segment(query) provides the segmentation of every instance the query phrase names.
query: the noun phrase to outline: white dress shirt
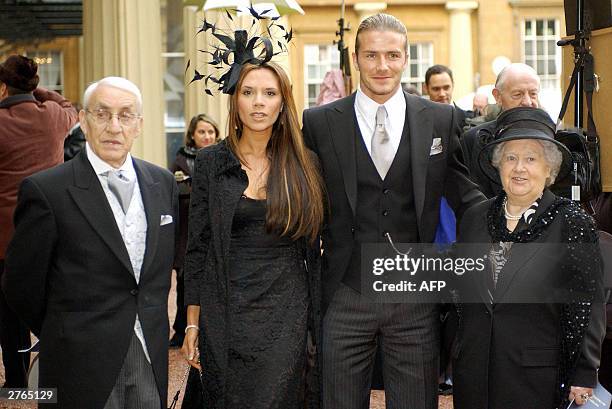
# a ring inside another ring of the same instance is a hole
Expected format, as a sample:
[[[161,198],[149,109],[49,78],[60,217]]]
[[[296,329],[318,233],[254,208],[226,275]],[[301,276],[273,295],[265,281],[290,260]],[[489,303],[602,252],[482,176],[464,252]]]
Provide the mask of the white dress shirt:
[[[127,250],[135,277],[136,283],[139,283],[140,275],[146,247],[147,220],[136,173],[131,156],[129,152],[124,163],[119,169],[124,177],[130,181],[134,181],[134,188],[128,210],[124,213],[118,199],[109,189],[105,173],[112,170],[117,170],[97,156],[87,142],[86,144],[87,157],[93,168],[104,191]],[[136,334],[142,345],[147,360],[151,363],[140,321],[137,314],[135,321],[134,328]]]
[[[387,114],[385,125],[394,153],[396,153],[399,146],[406,118],[406,102],[401,85],[395,94],[384,103]],[[364,142],[370,155],[371,155],[371,143],[375,128],[376,122],[376,113],[380,104],[370,98],[358,88],[356,95],[354,106],[359,127]]]

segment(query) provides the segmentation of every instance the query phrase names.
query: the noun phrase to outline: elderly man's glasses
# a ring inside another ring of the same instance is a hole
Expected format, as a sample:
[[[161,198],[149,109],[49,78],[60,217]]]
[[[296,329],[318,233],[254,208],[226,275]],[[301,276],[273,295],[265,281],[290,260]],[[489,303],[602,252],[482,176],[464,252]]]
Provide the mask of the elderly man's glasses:
[[[141,115],[131,112],[127,112],[113,113],[103,109],[98,109],[93,111],[87,110],[85,111],[93,117],[94,121],[97,125],[107,125],[111,122],[113,117],[116,116],[120,124],[125,127],[130,127],[134,125],[141,116]]]

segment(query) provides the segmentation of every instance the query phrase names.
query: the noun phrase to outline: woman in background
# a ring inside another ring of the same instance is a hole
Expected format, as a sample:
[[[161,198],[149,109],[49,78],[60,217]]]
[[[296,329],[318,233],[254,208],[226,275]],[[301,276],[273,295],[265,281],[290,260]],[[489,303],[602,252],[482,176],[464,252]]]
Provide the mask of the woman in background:
[[[184,304],[184,283],[183,268],[187,239],[188,216],[191,191],[191,184],[195,160],[198,150],[215,143],[221,139],[217,124],[207,114],[198,114],[191,119],[184,141],[184,146],[177,152],[175,161],[171,168],[179,187],[179,233],[175,251],[174,267],[177,277],[177,284],[176,288],[177,294],[177,310],[173,328],[175,332],[169,342],[169,348],[180,348],[183,343],[186,324],[186,308]]]

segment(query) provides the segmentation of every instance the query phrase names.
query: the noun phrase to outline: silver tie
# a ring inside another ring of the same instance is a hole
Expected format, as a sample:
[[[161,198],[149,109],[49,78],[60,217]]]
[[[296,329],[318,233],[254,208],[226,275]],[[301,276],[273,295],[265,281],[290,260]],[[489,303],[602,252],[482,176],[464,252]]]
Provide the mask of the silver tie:
[[[133,192],[134,188],[134,181],[128,180],[120,171],[114,170],[106,172],[108,183],[109,190],[113,193],[118,200],[121,206],[124,213],[127,213],[129,207]]]
[[[371,143],[371,156],[374,164],[380,176],[384,180],[394,158],[394,151],[388,134],[385,127],[385,121],[387,114],[384,105],[380,105],[377,110],[376,117],[376,122],[374,132]]]

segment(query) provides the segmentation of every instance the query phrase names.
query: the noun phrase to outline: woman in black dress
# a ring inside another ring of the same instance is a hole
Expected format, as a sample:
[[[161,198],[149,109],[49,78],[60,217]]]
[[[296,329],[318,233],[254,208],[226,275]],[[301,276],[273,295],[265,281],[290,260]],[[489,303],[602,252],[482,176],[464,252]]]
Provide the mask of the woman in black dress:
[[[316,374],[316,356],[307,355],[307,347],[318,344],[320,320],[319,231],[324,218],[322,183],[312,154],[304,147],[288,77],[280,67],[272,62],[259,65],[244,64],[235,91],[230,98],[229,131],[227,139],[198,153],[195,167],[185,268],[185,292],[188,322],[183,350],[189,364],[202,370],[205,408],[239,409],[254,408],[298,409],[318,407],[318,378]]]
[[[183,268],[187,239],[188,216],[191,190],[191,184],[195,161],[198,150],[210,145],[219,141],[220,136],[217,124],[207,114],[198,114],[191,119],[184,141],[184,146],[177,152],[175,161],[170,168],[174,174],[179,187],[179,233],[175,249],[174,268],[177,275],[177,310],[173,328],[175,332],[169,342],[171,348],[181,347],[183,343],[186,324],[186,308],[184,304],[184,285]]]

